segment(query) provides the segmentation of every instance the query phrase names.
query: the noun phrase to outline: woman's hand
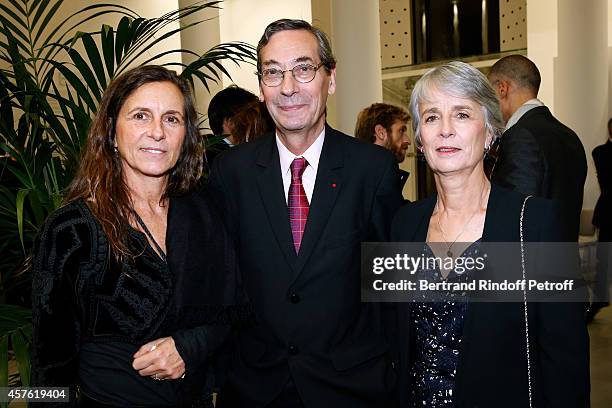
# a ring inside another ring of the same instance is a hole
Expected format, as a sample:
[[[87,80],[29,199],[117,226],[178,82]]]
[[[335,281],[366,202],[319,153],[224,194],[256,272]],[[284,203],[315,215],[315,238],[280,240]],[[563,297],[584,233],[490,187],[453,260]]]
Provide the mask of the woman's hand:
[[[138,371],[140,376],[149,376],[156,380],[172,380],[182,378],[185,372],[185,363],[177,351],[173,337],[165,337],[144,344],[134,355],[133,368]]]

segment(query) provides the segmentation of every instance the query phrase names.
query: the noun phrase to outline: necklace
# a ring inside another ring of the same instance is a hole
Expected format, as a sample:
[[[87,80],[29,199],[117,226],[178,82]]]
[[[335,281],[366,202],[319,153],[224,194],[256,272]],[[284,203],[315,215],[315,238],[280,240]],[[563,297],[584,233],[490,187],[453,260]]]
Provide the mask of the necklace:
[[[154,246],[157,251],[159,256],[164,263],[167,262],[167,257],[165,253],[155,239],[153,235],[137,212],[133,210],[134,217],[145,233]]]
[[[465,231],[467,227],[478,212],[482,206],[482,197],[484,193],[486,182],[485,182],[481,191],[480,199],[478,208],[473,212],[465,224],[464,224],[459,233],[452,242],[447,248],[446,255],[451,258],[453,257],[453,253],[451,249],[454,244],[456,243],[459,238]],[[449,242],[446,237],[446,235],[440,223],[441,213],[439,213],[437,219],[437,225],[440,231],[445,242]],[[436,202],[436,212],[438,212],[439,206],[439,199]]]

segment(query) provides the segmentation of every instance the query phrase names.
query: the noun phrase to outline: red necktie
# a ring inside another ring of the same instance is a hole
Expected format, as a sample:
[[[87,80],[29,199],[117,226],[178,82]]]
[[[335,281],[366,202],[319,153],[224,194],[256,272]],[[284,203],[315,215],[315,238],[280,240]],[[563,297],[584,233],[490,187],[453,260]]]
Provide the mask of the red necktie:
[[[301,157],[293,160],[290,166],[292,178],[288,194],[288,203],[289,217],[295,250],[298,254],[299,251],[309,211],[309,205],[302,182],[302,176],[308,164],[305,158]]]

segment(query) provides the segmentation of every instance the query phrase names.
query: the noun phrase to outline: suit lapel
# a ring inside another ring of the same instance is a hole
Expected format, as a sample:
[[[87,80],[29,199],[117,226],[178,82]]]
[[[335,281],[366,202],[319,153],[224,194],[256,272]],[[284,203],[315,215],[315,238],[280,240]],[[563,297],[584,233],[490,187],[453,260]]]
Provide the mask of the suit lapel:
[[[502,219],[497,212],[499,207],[498,203],[499,193],[497,185],[491,182],[491,189],[487,205],[487,210],[485,218],[485,222],[483,230],[482,239],[483,242],[494,242],[499,241],[501,237],[497,236],[498,227],[496,229],[495,220],[498,219]]]
[[[321,237],[342,186],[342,172],[344,165],[344,156],[342,148],[342,139],[335,133],[337,132],[326,125],[325,136],[325,140],[322,149],[313,193],[311,201],[309,213],[295,270],[295,279],[299,275]]]
[[[275,137],[272,135],[267,142],[262,144],[261,148],[258,150],[256,163],[259,168],[259,173],[257,177],[258,188],[260,193],[261,199],[264,205],[268,219],[277,241],[289,265],[293,268],[297,257],[293,244],[293,240],[291,232],[287,204],[285,198],[278,151]]]

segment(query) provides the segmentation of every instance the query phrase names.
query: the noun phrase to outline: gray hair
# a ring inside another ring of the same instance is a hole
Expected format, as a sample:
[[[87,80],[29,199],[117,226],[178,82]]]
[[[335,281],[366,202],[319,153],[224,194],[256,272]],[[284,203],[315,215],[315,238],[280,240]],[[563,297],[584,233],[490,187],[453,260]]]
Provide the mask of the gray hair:
[[[294,19],[280,19],[269,24],[266,28],[257,46],[257,71],[261,73],[261,51],[264,46],[267,45],[273,35],[279,32],[289,30],[306,30],[315,36],[318,42],[320,64],[321,63],[329,72],[336,67],[336,62],[329,40],[324,32],[304,20]]]
[[[428,100],[428,95],[434,88],[457,97],[469,99],[480,105],[483,109],[486,129],[497,139],[503,131],[504,125],[498,99],[494,90],[484,74],[469,64],[459,61],[453,61],[428,70],[417,82],[411,94],[409,108],[412,118],[413,129],[415,133],[415,142],[417,146],[422,146],[420,131],[421,115],[419,111],[419,104]]]

